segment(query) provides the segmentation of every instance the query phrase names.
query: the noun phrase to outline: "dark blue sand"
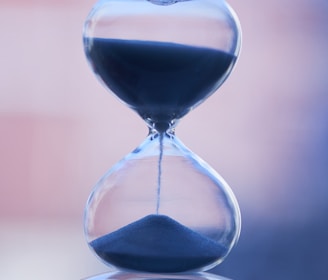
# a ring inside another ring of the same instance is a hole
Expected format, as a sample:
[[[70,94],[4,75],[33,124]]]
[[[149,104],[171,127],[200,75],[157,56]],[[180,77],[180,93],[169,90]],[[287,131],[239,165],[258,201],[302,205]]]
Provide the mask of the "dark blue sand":
[[[186,227],[167,216],[161,215],[149,215],[122,228],[92,241],[90,244],[97,254],[107,262],[118,267],[133,270],[149,272],[171,273],[189,271],[206,266],[214,262],[226,253],[227,249],[210,239]]]
[[[145,41],[112,39],[92,38],[85,38],[84,42],[86,54],[96,72],[110,89],[121,99],[137,111],[144,119],[149,118],[157,122],[166,122],[180,118],[184,115],[196,104],[214,91],[223,81],[237,58],[233,55],[214,49],[189,46],[180,44]]]

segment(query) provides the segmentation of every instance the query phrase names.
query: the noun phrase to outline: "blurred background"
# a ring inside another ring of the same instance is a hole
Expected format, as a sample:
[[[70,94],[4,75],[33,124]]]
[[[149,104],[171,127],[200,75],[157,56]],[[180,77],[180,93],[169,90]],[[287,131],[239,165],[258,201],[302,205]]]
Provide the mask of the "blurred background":
[[[212,272],[237,280],[328,279],[328,273],[328,75],[328,2],[324,0],[287,0],[245,1],[231,0],[230,3],[239,16],[243,31],[243,48],[238,64],[230,77],[217,93],[182,120],[176,133],[184,143],[216,169],[230,184],[240,204],[243,220],[243,226],[240,241],[226,260]],[[84,238],[82,218],[85,202],[94,184],[105,171],[139,144],[146,137],[147,129],[137,115],[121,104],[102,87],[90,70],[83,53],[81,36],[83,23],[94,2],[90,0],[1,0],[0,7],[0,279],[12,280],[19,279],[73,280],[108,271],[87,248]]]

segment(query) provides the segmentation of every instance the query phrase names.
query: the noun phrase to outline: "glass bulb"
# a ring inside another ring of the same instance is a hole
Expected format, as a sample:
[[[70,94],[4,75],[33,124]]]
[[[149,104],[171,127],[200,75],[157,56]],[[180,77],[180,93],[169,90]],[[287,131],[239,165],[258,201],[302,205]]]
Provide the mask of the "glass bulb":
[[[198,105],[219,88],[231,71],[236,61],[240,48],[240,38],[239,23],[230,7],[222,0],[156,1],[138,0],[109,0],[99,2],[91,12],[86,21],[84,31],[84,46],[86,54],[93,69],[104,85],[109,89],[122,101],[135,111],[152,127],[163,128],[163,131]]]
[[[240,232],[240,214],[237,202],[231,190],[225,181],[210,167],[202,160],[183,145],[173,133],[162,133],[152,132],[140,146],[118,163],[106,174],[101,178],[91,195],[86,208],[85,219],[85,231],[89,245],[100,258],[108,264],[116,266],[120,268],[152,272],[178,272],[209,269],[223,260],[237,240]]]

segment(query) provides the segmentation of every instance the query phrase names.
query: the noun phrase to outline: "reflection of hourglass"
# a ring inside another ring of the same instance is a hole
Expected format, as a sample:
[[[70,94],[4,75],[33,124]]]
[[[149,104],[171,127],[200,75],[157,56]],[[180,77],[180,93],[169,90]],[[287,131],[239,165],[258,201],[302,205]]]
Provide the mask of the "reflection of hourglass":
[[[201,272],[197,273],[187,273],[169,274],[139,273],[135,273],[119,271],[112,272],[99,275],[89,278],[83,280],[230,280],[226,278],[213,274]]]
[[[107,88],[143,118],[149,127],[149,135],[141,145],[119,162],[100,179],[90,196],[85,210],[85,230],[87,241],[92,250],[107,264],[121,269],[159,273],[172,273],[210,269],[223,260],[237,241],[240,230],[240,215],[238,205],[230,188],[216,172],[181,143],[174,134],[177,121],[203,101],[223,83],[235,64],[240,48],[239,26],[234,14],[223,0],[100,0],[92,10],[86,21],[84,33],[85,52],[94,71]]]

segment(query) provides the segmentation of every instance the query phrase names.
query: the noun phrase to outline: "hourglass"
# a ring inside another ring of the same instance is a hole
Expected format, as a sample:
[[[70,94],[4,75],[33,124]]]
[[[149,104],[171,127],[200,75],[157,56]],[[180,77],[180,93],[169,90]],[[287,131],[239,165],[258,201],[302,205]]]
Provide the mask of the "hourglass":
[[[174,133],[178,121],[218,89],[230,73],[236,61],[240,47],[239,23],[230,7],[222,0],[100,0],[92,10],[86,21],[84,31],[84,50],[93,70],[104,86],[140,116],[148,126],[150,132],[144,142],[109,170],[97,183],[88,200],[85,212],[85,234],[89,246],[102,261],[110,266],[123,270],[156,273],[173,273],[207,270],[222,262],[237,241],[240,231],[240,211],[234,195],[225,181],[206,163],[181,143]]]

